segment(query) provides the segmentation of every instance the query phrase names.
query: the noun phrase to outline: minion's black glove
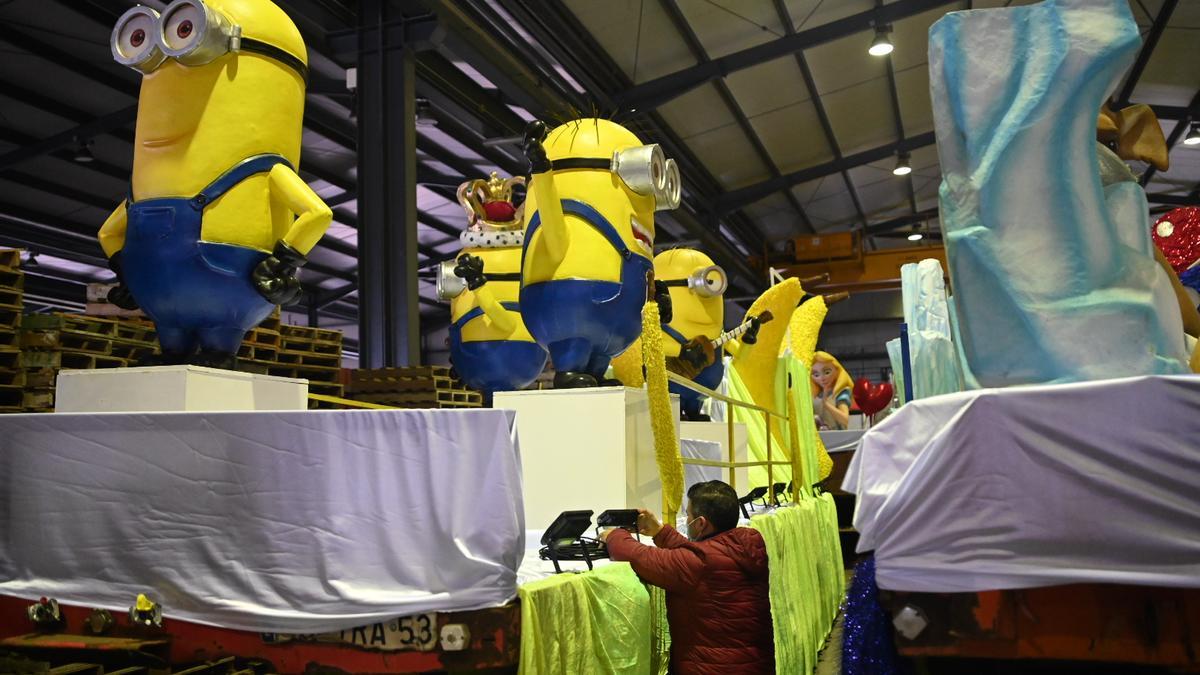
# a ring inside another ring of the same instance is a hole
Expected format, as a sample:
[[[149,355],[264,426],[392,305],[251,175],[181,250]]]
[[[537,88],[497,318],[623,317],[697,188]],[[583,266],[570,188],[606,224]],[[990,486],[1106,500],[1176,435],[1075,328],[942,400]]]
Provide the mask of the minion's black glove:
[[[654,299],[657,303],[659,307],[660,319],[660,323],[665,324],[669,324],[673,319],[673,306],[668,287],[664,281],[654,280]]]
[[[747,331],[742,335],[741,340],[744,344],[749,344],[753,345],[757,342],[758,336],[762,323],[758,317],[750,317],[749,320],[751,324]]]
[[[546,137],[548,132],[543,122],[535,120],[529,123],[525,128],[524,153],[528,161],[530,175],[544,173],[551,170],[551,164],[542,142]]]
[[[466,283],[468,289],[473,291],[478,289],[486,283],[487,279],[484,273],[484,261],[479,257],[467,254],[462,256],[458,259],[453,271],[455,275],[463,279]]]
[[[256,289],[267,301],[279,305],[293,304],[301,294],[301,286],[296,274],[298,269],[307,262],[307,258],[280,239],[276,244],[272,253],[257,266],[251,276]]]

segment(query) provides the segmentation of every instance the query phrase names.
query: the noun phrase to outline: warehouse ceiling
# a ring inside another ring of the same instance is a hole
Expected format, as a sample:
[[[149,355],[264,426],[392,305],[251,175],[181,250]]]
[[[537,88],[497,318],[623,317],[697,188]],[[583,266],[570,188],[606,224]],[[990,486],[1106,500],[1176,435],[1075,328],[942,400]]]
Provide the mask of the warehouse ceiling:
[[[407,15],[435,13],[447,36],[417,57],[417,95],[430,103],[417,126],[419,258],[427,269],[456,252],[464,218],[453,189],[466,178],[522,172],[524,163],[512,138],[533,115],[554,119],[593,113],[616,118],[679,161],[685,180],[685,207],[660,219],[660,246],[695,245],[710,251],[733,274],[740,296],[752,296],[762,285],[746,260],[801,234],[866,229],[871,247],[907,244],[891,235],[916,227],[936,231],[937,157],[933,140],[926,57],[928,27],[941,15],[973,4],[932,0],[567,0],[564,4],[523,0],[426,0],[405,5]],[[29,270],[28,302],[34,307],[82,308],[85,283],[111,280],[94,233],[127,193],[139,75],[113,62],[107,41],[114,21],[134,0],[0,0],[0,245],[21,246],[37,254]],[[345,45],[359,23],[352,1],[278,0],[306,36],[313,74],[307,100],[300,175],[334,208],[335,222],[302,273],[307,292],[297,320],[346,329],[352,340],[357,328],[357,129],[346,71],[355,64]],[[1180,143],[1200,106],[1200,2],[1130,0],[1146,45],[1117,94],[1117,101],[1154,104],[1172,147],[1170,171],[1147,172],[1146,185],[1154,203],[1200,202],[1200,149]],[[420,280],[422,327],[427,332],[446,326],[448,310],[435,300],[432,275]],[[876,22],[890,24],[895,51],[885,58],[867,54]],[[900,153],[908,153],[912,174],[892,175]],[[1000,6],[1004,0],[985,0],[973,7]],[[160,10],[163,1],[142,0]]]

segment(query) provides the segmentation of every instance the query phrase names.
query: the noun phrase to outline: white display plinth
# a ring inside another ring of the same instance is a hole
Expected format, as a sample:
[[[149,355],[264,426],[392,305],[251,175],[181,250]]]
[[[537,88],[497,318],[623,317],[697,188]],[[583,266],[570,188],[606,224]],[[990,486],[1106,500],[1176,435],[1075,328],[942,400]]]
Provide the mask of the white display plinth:
[[[662,493],[655,456],[647,393],[641,389],[617,387],[504,392],[494,393],[493,408],[516,410],[516,425],[523,471],[526,526],[533,529],[546,528],[562,511],[591,509],[597,514],[607,509],[644,508],[660,513],[662,509]],[[678,396],[672,395],[673,417],[679,420]]]
[[[59,373],[56,385],[55,412],[174,412],[197,411],[275,411],[307,409],[308,380],[270,376],[195,366],[181,365],[137,368],[87,370],[65,370]]]
[[[728,426],[727,422],[685,422],[681,423],[680,438],[715,442],[720,445],[721,452],[719,457],[705,458],[728,462],[729,450]],[[747,462],[747,432],[745,423],[734,422],[734,446],[735,462]],[[748,469],[744,467],[735,468],[735,490],[741,495],[749,489]],[[728,482],[728,470],[721,468],[721,480]]]

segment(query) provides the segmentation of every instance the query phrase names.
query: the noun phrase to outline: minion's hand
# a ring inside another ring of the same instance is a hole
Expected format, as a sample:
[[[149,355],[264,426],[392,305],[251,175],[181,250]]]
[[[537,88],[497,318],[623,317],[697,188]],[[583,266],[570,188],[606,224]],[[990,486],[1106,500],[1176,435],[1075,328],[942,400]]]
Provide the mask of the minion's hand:
[[[484,262],[480,257],[469,255],[460,256],[453,271],[455,275],[465,280],[468,289],[473,291],[481,287],[488,281],[484,273]]]
[[[543,122],[535,120],[529,123],[525,128],[524,152],[529,164],[530,175],[544,173],[551,169],[551,165],[542,142],[548,134],[546,126]]]
[[[124,280],[122,262],[122,256],[120,250],[109,259],[109,267],[116,275],[118,281],[117,285],[111,288],[107,296],[107,301],[125,310],[137,310],[139,306],[136,300],[125,284]]]
[[[293,304],[299,297],[301,293],[300,283],[296,276],[297,269],[307,262],[305,256],[294,249],[281,239],[276,244],[273,252],[256,267],[252,275],[252,279],[256,289],[265,299],[274,304],[281,305]]]
[[[661,324],[669,324],[673,319],[673,307],[669,289],[665,282],[657,280],[654,283],[654,298],[659,306],[660,320]]]
[[[757,341],[762,322],[759,317],[749,317],[749,321],[751,325],[741,337],[741,341],[745,344],[754,345]]]

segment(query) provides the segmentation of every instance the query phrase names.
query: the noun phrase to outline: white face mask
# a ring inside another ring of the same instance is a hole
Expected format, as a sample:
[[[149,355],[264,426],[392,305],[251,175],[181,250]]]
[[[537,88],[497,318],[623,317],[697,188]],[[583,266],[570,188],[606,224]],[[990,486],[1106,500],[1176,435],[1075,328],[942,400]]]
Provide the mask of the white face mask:
[[[687,535],[688,539],[692,541],[696,541],[697,537],[692,534],[692,524],[698,521],[701,517],[696,517],[686,523],[685,528],[687,531]]]

